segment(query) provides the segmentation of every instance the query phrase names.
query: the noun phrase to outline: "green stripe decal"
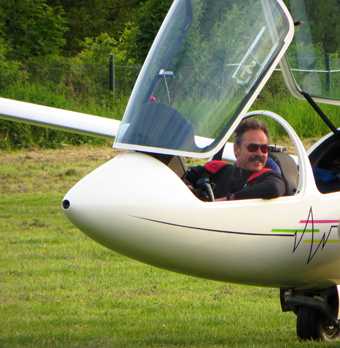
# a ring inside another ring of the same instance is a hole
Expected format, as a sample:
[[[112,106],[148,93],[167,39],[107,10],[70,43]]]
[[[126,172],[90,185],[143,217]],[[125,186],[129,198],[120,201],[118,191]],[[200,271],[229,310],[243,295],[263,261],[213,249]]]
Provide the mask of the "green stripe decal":
[[[298,233],[310,233],[315,232],[313,233],[318,233],[321,231],[318,229],[285,229],[272,229],[272,232],[275,233],[293,233],[291,234]]]

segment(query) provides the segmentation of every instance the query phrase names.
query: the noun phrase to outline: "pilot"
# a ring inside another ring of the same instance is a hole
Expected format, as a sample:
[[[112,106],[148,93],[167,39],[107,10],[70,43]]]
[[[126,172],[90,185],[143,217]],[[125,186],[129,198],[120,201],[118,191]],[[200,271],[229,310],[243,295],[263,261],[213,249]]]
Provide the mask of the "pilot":
[[[285,182],[279,173],[274,169],[268,168],[267,164],[269,148],[268,143],[268,130],[264,124],[254,119],[247,119],[241,123],[235,131],[236,135],[234,146],[234,150],[236,161],[234,165],[221,161],[211,161],[202,166],[193,167],[189,169],[185,176],[185,180],[197,195],[202,199],[209,200],[209,189],[212,190],[216,201],[244,199],[259,198],[263,198],[268,199],[278,197],[285,194],[286,188]]]

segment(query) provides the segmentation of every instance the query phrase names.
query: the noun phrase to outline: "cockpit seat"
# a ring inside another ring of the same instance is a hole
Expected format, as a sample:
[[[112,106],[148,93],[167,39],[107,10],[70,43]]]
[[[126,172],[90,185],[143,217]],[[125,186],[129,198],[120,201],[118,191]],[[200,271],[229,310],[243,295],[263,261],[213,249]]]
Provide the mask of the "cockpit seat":
[[[275,173],[281,176],[282,174],[281,168],[280,167],[276,162],[271,156],[269,156],[266,164],[266,167],[270,169]]]
[[[294,160],[288,153],[284,152],[274,152],[270,153],[270,157],[279,167],[281,171],[281,174],[286,184],[286,195],[294,195],[296,192],[298,184],[298,168]],[[276,171],[272,168],[274,172]]]
[[[329,137],[309,155],[310,160],[313,168],[316,184],[320,192],[323,193],[340,192],[340,141],[339,134],[334,134]]]

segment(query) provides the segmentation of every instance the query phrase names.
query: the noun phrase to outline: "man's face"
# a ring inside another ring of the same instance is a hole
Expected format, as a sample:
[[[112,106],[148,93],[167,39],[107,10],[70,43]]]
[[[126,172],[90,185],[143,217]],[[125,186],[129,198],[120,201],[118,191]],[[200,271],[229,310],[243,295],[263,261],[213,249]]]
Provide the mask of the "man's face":
[[[249,130],[244,133],[241,140],[241,144],[235,144],[234,149],[236,160],[236,165],[240,168],[245,169],[256,172],[262,170],[266,163],[268,158],[268,152],[266,146],[255,146],[258,145],[268,145],[268,139],[265,133],[261,130]]]

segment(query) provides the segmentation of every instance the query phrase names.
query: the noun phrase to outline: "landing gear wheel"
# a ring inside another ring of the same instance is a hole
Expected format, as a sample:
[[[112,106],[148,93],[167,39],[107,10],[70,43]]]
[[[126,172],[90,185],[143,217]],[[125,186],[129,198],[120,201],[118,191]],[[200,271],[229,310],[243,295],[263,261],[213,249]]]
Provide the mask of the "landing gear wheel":
[[[331,342],[340,341],[340,331],[339,327],[333,323],[327,318],[323,317],[320,312],[312,308],[308,307],[299,307],[297,314],[297,324],[296,328],[298,337],[302,340],[321,340]]]
[[[297,314],[297,323],[296,327],[297,335],[300,339],[305,340],[320,340],[319,331],[319,312],[309,307],[305,307],[301,306],[303,307],[299,307]]]
[[[327,319],[325,318],[321,318],[319,322],[319,331],[320,339],[324,340],[329,342],[340,341],[340,332],[339,327],[334,324]]]

